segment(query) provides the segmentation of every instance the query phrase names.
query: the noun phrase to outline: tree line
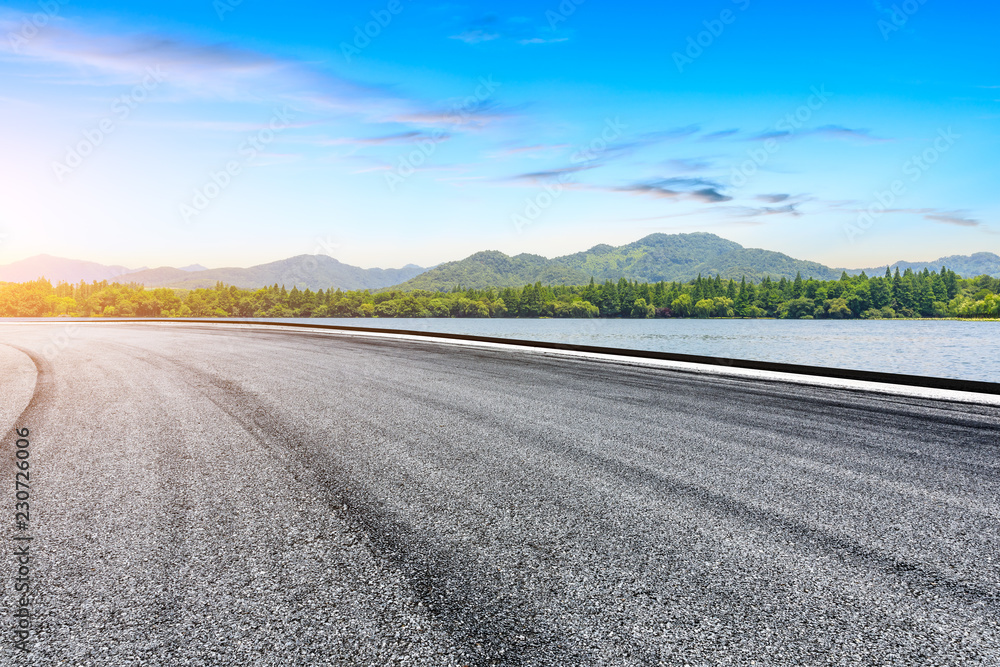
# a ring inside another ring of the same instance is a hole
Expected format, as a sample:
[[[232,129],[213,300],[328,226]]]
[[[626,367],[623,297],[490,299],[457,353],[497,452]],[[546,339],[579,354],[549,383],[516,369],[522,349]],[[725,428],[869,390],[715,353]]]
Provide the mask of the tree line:
[[[226,318],[500,317],[635,318],[673,317],[690,318],[733,317],[748,318],[827,319],[945,318],[1000,318],[1000,279],[984,276],[966,279],[943,267],[939,272],[889,271],[878,277],[842,275],[839,280],[789,279],[752,281],[701,277],[689,282],[642,283],[624,279],[574,286],[530,284],[523,287],[479,290],[456,287],[446,292],[385,290],[381,291],[303,290],[276,285],[258,289],[242,289],[218,283],[214,288],[183,290],[165,288],[147,289],[136,283],[85,282],[52,284],[44,279],[23,283],[0,283],[0,317],[211,317]]]

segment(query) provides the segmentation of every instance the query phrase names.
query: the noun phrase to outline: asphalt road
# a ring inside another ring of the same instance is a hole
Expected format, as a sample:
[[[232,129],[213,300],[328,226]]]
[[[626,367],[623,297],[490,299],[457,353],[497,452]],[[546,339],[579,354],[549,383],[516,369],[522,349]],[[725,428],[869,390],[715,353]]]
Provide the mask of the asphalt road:
[[[444,344],[199,325],[0,325],[0,430],[16,424],[31,430],[31,578],[35,594],[30,655],[13,650],[13,542],[6,538],[0,664],[52,665],[1000,665],[1000,408],[684,372]],[[7,433],[1,479],[5,533],[14,535],[13,438]]]

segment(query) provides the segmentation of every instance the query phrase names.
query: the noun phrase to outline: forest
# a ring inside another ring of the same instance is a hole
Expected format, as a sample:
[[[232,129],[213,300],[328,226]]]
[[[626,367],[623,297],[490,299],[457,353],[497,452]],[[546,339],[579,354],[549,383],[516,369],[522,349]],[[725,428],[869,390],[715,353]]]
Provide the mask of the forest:
[[[290,289],[278,285],[252,290],[217,284],[214,288],[185,290],[163,288],[147,289],[137,283],[52,283],[43,279],[25,283],[0,283],[0,315],[5,317],[286,318],[446,317],[687,318],[883,319],[896,318],[1000,318],[1000,279],[984,276],[966,279],[943,267],[939,272],[900,270],[877,277],[842,275],[839,280],[789,279],[752,281],[701,277],[689,282],[642,283],[623,279],[575,286],[531,284],[519,288],[465,289],[457,285],[449,291],[361,291]]]

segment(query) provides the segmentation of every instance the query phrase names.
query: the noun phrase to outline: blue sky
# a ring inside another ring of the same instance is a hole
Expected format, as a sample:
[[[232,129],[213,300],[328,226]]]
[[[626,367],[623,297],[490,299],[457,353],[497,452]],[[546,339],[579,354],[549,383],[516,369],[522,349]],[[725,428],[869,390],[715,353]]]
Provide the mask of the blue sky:
[[[708,2],[425,2],[398,0],[289,5],[257,0],[183,0],[172,3],[39,0],[4,4],[0,20],[0,264],[41,253],[128,265],[250,265],[305,253],[324,253],[359,266],[431,265],[487,249],[557,256],[603,243],[624,244],[654,232],[708,231],[739,242],[837,266],[856,267],[982,251],[1000,252],[1000,206],[997,195],[1000,112],[1000,48],[994,34],[1000,11],[994,3],[849,0],[839,3],[731,0]]]

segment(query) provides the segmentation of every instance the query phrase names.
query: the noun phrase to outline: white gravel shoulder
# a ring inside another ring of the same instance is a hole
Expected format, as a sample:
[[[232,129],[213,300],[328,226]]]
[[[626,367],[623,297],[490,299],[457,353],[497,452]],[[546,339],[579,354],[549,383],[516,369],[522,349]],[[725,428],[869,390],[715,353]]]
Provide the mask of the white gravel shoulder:
[[[378,338],[463,346],[468,347],[514,351],[544,356],[602,361],[629,366],[654,367],[711,376],[725,376],[809,386],[861,391],[894,396],[948,401],[984,405],[1000,405],[1000,396],[987,394],[827,377],[676,361],[652,359],[586,352],[477,341],[467,341],[429,336],[415,336],[390,332],[382,333],[339,331],[275,326],[267,326],[289,332],[308,332],[314,336],[317,332],[335,336]],[[262,329],[252,324],[241,325],[226,324],[221,326]]]

